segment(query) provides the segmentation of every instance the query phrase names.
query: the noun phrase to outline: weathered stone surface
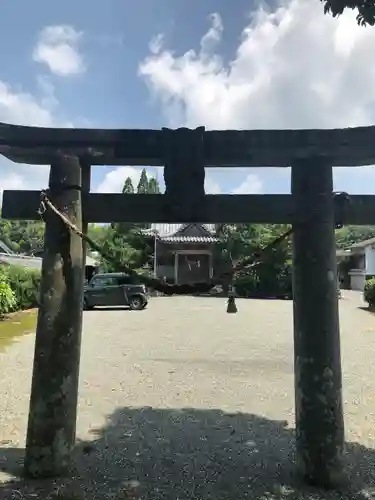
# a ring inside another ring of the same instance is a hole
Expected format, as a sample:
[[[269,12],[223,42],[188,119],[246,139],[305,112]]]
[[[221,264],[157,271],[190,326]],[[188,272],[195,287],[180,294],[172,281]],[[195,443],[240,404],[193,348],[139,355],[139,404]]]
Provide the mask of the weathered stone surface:
[[[334,215],[332,193],[332,169],[321,157],[304,161],[292,166],[292,194],[296,209],[305,223],[296,226],[293,236],[293,267],[295,376],[297,460],[300,471],[308,481],[319,486],[330,487],[341,483],[344,478],[342,464],[344,434],[339,325],[337,295],[337,278],[334,229]]]
[[[174,130],[163,128],[164,148],[164,155],[165,165],[164,170],[165,190],[164,199],[167,211],[177,220],[186,220],[199,222],[205,214],[202,208],[204,207],[205,187],[204,188],[205,177],[203,140],[204,134],[204,127],[200,127],[194,130],[183,128]]]
[[[283,224],[292,223],[298,213],[294,215],[292,197],[289,195],[205,195],[202,206],[200,222],[216,223],[219,219],[221,223],[266,223]],[[177,218],[166,209],[163,195],[138,194],[126,195],[111,193],[92,193],[86,197],[83,208],[87,221],[100,223],[117,222],[149,222],[149,214],[152,213],[153,222],[175,223]],[[4,190],[3,197],[2,217],[8,219],[40,220],[37,211],[40,195],[40,191]],[[356,225],[375,225],[375,195],[352,195],[345,216],[345,223]],[[190,222],[180,218],[177,222]]]
[[[71,451],[75,441],[77,402],[82,316],[82,280],[83,268],[82,241],[78,236],[71,234],[56,215],[49,211],[46,215],[45,246],[42,273],[41,295],[35,346],[34,364],[25,460],[25,475],[32,477],[44,477],[61,475],[69,465]],[[81,194],[78,188],[81,184],[81,169],[77,158],[58,156],[51,167],[50,184],[53,188],[50,193],[50,198],[58,209],[80,228],[82,227]]]
[[[295,158],[306,158],[318,154],[331,158],[331,164],[335,166],[375,165],[375,126],[342,129],[288,130],[230,130],[208,131],[204,133],[203,149],[205,166],[246,167],[266,166],[271,167],[289,167]],[[120,129],[69,129],[20,126],[0,123],[0,153],[15,162],[34,164],[50,164],[57,148],[62,153],[83,157],[93,165],[163,165],[163,134],[161,130]]]

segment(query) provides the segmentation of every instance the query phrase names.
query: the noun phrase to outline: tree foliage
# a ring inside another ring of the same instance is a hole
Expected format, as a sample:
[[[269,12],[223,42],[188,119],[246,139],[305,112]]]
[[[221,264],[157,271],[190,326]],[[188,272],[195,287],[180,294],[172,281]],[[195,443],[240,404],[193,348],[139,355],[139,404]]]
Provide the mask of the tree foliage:
[[[17,301],[16,296],[9,284],[7,280],[7,276],[3,268],[0,266],[0,319],[4,317],[7,313],[11,312],[15,309],[17,305]]]
[[[357,21],[359,25],[364,26],[375,26],[375,0],[322,0],[324,4],[324,12],[329,14],[335,17],[342,15],[345,10],[348,9],[355,10],[357,14]]]
[[[108,254],[114,257],[119,261],[134,268],[140,268],[147,264],[151,264],[153,248],[149,243],[149,239],[144,237],[142,230],[150,226],[146,223],[142,224],[126,223],[121,222],[113,224],[106,230],[105,236],[102,242],[104,248]],[[155,194],[160,193],[160,187],[156,178],[149,178],[145,169],[143,169],[137,187],[137,194]],[[122,192],[125,194],[133,194],[134,190],[131,178],[126,178]],[[113,265],[103,260],[102,263],[103,268],[108,271],[116,271]]]
[[[248,270],[238,273],[234,278],[234,284],[238,293],[242,295],[261,295],[265,296],[278,295],[291,295],[291,241],[287,239],[267,252],[264,262]],[[272,225],[234,224],[232,225],[222,225],[218,235],[220,240],[218,244],[219,258],[226,268],[242,260],[259,252],[288,229],[287,225]]]
[[[137,186],[137,193],[140,194],[148,194],[149,192],[149,180],[147,174],[146,169],[144,168],[141,173],[140,179]]]
[[[122,191],[123,194],[134,194],[134,187],[132,181],[133,180],[129,177],[127,177],[124,184]]]
[[[373,309],[375,305],[375,278],[371,278],[366,281],[364,291],[364,298],[365,302],[367,302],[370,308]]]
[[[343,228],[336,231],[336,240],[337,248],[343,249],[347,249],[352,245],[356,243],[364,241],[371,238],[375,237],[375,226],[353,226],[344,226]]]
[[[0,238],[10,249],[16,253],[23,253],[31,255],[35,252],[43,248],[44,236],[44,223],[41,221],[17,221],[5,220],[0,217]]]
[[[148,194],[160,194],[160,187],[158,182],[156,178],[153,177],[149,179],[148,184]]]
[[[41,275],[40,271],[34,269],[30,270],[20,266],[8,265],[4,266],[0,265],[0,318],[9,313],[18,310],[26,309],[34,307],[38,304]]]

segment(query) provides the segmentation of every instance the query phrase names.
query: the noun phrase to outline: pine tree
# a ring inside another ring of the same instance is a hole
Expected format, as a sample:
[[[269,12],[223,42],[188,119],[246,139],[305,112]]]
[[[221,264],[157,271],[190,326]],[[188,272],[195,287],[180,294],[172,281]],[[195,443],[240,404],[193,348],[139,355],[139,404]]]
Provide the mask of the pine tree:
[[[148,193],[149,183],[147,173],[145,168],[144,168],[141,173],[140,179],[137,188],[137,193],[140,194],[146,194]]]
[[[153,177],[149,179],[148,186],[148,193],[151,194],[160,194],[160,187],[158,182],[156,178],[154,177]]]
[[[112,223],[111,226],[118,234],[125,234],[129,232],[134,226],[134,224],[127,222],[121,222],[119,223]],[[126,177],[122,190],[123,195],[124,194],[134,194],[134,187],[132,181],[130,177]]]
[[[132,180],[130,177],[127,177],[124,184],[122,191],[123,194],[134,194],[135,190],[133,185]]]

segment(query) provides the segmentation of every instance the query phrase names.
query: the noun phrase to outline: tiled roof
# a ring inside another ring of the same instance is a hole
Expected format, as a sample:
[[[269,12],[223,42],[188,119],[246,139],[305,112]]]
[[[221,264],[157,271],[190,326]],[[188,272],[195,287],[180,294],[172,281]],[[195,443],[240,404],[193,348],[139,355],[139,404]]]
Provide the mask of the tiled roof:
[[[155,230],[158,234],[160,238],[169,235],[170,237],[188,225],[180,223],[176,224],[151,223],[151,228],[145,231],[146,234],[152,234]],[[202,227],[207,231],[211,233],[215,233],[215,224],[202,224]]]
[[[375,245],[375,238],[371,238],[354,244],[349,247],[352,249],[359,249],[364,248],[368,246]]]
[[[0,253],[0,264],[16,265],[25,267],[31,269],[36,269],[40,270],[42,265],[42,259],[38,257],[34,257],[12,254]]]
[[[42,264],[42,257],[36,257],[28,256],[13,254],[0,253],[0,265],[2,264],[13,265],[17,265],[25,267],[31,269],[36,269],[41,270]],[[97,266],[98,261],[87,255],[86,260],[86,266]]]
[[[210,236],[188,236],[180,235],[182,236],[176,235],[177,236],[172,235],[170,236],[165,236],[160,238],[160,240],[166,243],[214,243],[218,241],[216,237]]]
[[[203,229],[203,234],[197,234],[193,235],[183,234],[184,230],[189,224],[152,224],[150,228],[145,230],[143,234],[150,235],[157,234],[158,239],[165,243],[214,243],[218,241],[214,235],[215,231],[215,224],[191,224],[194,225],[201,226]]]

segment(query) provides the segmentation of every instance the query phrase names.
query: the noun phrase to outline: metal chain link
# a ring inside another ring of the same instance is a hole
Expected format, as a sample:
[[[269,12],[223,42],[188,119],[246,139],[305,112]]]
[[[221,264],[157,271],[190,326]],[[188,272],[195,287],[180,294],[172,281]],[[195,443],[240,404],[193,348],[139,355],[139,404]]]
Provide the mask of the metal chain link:
[[[77,235],[89,245],[93,250],[98,252],[103,259],[120,269],[131,277],[143,283],[147,286],[166,295],[186,295],[196,293],[208,293],[214,286],[223,284],[232,278],[235,273],[253,268],[264,262],[268,254],[291,236],[296,226],[292,227],[273,240],[264,247],[259,249],[250,256],[240,261],[236,264],[232,265],[231,269],[214,276],[209,281],[178,285],[166,283],[157,278],[152,278],[139,274],[130,267],[125,265],[119,260],[111,255],[102,247],[85,234],[63,214],[58,210],[48,197],[48,191],[44,190],[40,192],[40,205],[37,213],[43,218],[48,208],[57,215],[67,228]],[[339,228],[343,227],[348,202],[351,200],[347,193],[341,192],[333,194],[339,212],[335,222],[335,227]]]

